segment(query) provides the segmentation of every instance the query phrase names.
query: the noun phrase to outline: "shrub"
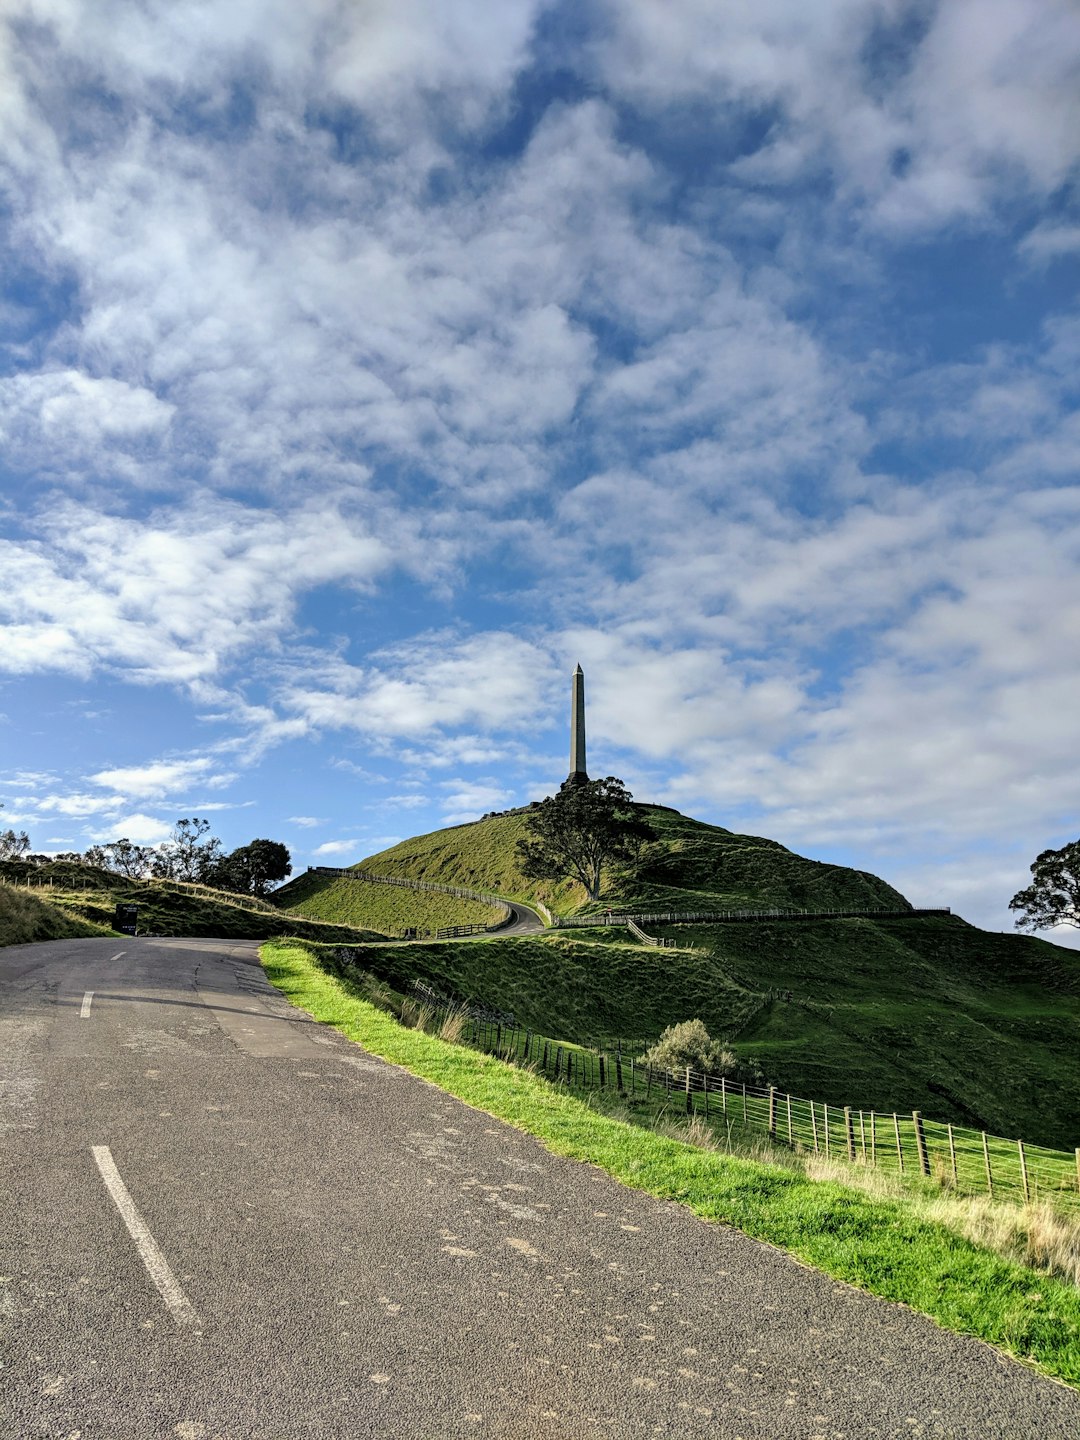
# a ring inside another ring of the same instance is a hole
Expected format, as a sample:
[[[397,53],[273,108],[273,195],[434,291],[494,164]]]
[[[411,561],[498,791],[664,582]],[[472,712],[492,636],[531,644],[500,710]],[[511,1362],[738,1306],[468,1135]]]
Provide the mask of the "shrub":
[[[712,1040],[703,1022],[699,1018],[670,1026],[664,1030],[659,1039],[642,1057],[644,1063],[652,1067],[673,1072],[685,1072],[687,1066],[699,1073],[729,1077],[733,1076],[737,1067],[736,1057],[718,1041]]]

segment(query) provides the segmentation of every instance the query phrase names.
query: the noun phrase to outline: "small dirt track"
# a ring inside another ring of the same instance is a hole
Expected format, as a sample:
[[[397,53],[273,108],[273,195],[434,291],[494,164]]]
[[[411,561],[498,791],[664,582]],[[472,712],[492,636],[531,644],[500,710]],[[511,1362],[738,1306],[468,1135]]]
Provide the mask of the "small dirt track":
[[[1077,1440],[1080,1397],[984,1347],[802,1267],[776,1251],[546,1152],[537,1142],[370,1055],[291,1009],[266,983],[251,942],[72,940],[0,951],[0,1161],[4,1178],[4,1223],[0,1231],[1,1436],[17,1440],[452,1440],[594,1440],[698,1440]]]

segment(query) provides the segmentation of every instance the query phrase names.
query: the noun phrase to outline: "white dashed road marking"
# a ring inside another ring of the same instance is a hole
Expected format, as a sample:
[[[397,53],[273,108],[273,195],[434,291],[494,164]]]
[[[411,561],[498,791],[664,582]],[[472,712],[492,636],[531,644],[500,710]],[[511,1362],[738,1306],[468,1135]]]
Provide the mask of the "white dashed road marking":
[[[201,1320],[173,1275],[165,1258],[146,1224],[139,1213],[117,1169],[109,1148],[105,1146],[93,1146],[92,1152],[105,1184],[138,1250],[151,1279],[177,1324],[183,1326],[199,1326]]]
[[[80,1013],[80,1018],[88,1018],[94,991],[90,990],[84,993]]]
[[[119,952],[111,958],[109,963],[112,963],[122,957],[127,953],[123,951]]]

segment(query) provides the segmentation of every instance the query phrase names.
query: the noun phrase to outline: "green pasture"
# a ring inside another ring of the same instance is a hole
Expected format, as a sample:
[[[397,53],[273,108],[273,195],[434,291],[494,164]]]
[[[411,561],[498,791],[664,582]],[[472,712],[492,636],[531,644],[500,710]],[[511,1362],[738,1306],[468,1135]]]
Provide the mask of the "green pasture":
[[[431,930],[454,925],[495,923],[500,917],[499,908],[483,901],[395,886],[374,884],[312,871],[303,874],[275,895],[276,902],[283,911],[306,918],[354,926],[388,937],[398,936],[407,928]]]

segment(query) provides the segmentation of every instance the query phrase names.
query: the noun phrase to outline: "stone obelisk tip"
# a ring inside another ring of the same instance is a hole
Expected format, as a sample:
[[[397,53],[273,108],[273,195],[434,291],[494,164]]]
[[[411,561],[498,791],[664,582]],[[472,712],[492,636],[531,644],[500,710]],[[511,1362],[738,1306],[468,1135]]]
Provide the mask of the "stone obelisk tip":
[[[564,784],[564,788],[588,783],[586,764],[584,676],[581,666],[577,664],[572,676],[571,705],[571,729],[570,772]]]

